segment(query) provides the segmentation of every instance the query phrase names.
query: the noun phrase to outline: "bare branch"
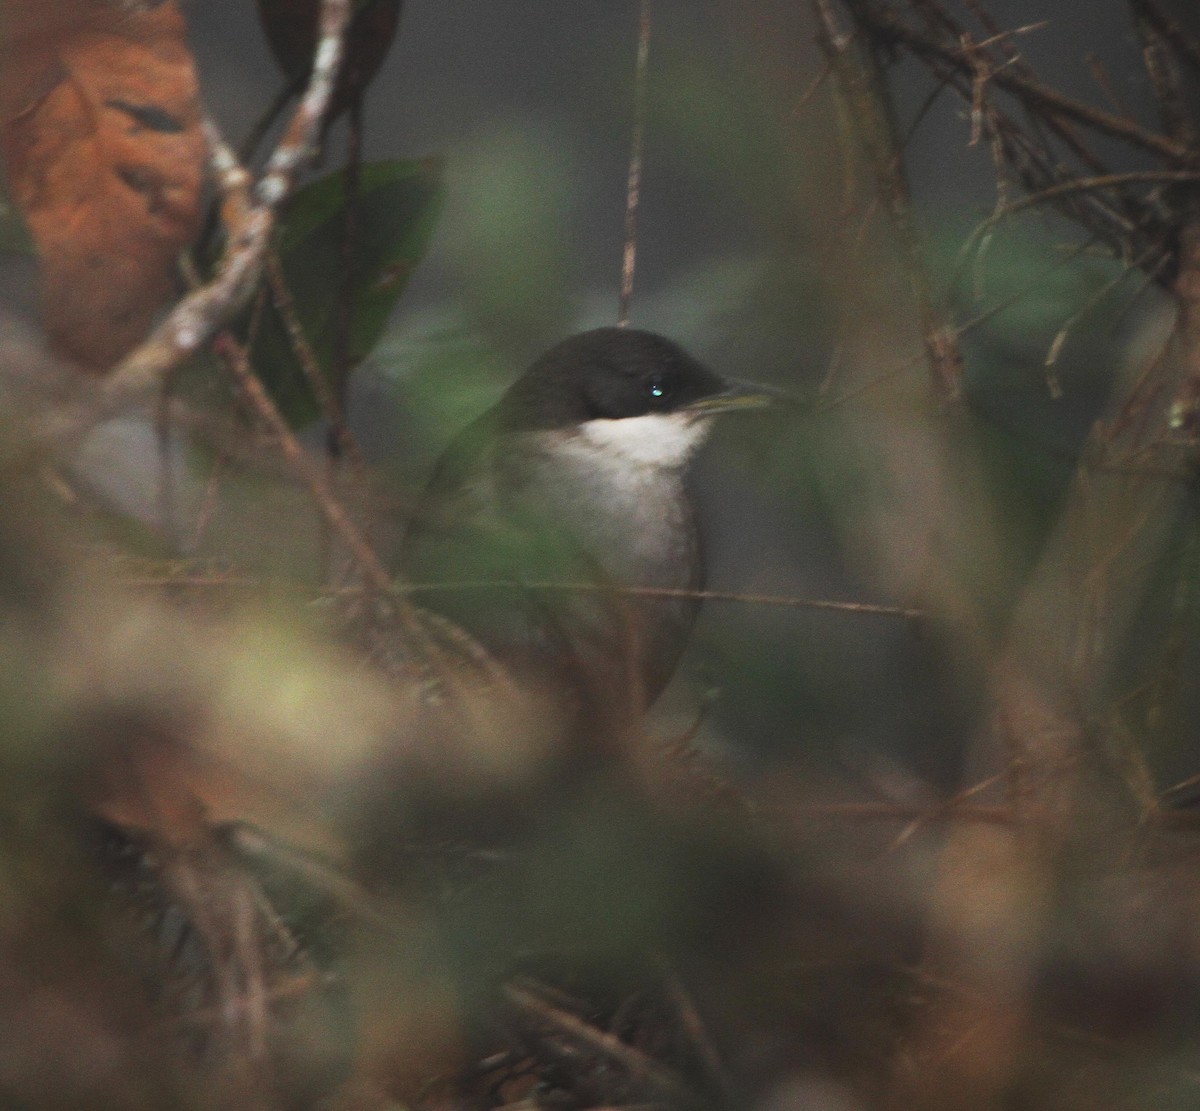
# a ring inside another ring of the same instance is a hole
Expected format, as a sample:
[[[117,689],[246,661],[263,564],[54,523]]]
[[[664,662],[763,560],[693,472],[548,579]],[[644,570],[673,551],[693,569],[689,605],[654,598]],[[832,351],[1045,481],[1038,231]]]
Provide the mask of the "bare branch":
[[[1200,159],[1200,153],[1174,138],[1163,136],[1126,119],[1065,95],[1028,74],[1011,68],[995,71],[991,79],[999,86],[1029,104],[1150,152],[1177,166],[1193,165]],[[885,41],[902,44],[919,57],[935,59],[968,76],[973,74],[974,66],[968,52],[959,44],[952,45],[913,28],[888,11],[867,3],[856,3],[853,7],[866,26]]]
[[[1158,102],[1161,120],[1168,134],[1185,144],[1194,144],[1195,135],[1185,104],[1185,97],[1174,42],[1162,32],[1149,12],[1147,0],[1131,0],[1137,30],[1142,42],[1144,63]]]
[[[493,580],[436,583],[404,583],[399,589],[405,593],[414,594],[448,591],[492,590],[510,585],[521,591],[538,591],[572,593],[602,593],[645,598],[675,598],[833,611],[859,615],[897,617],[909,620],[919,620],[926,616],[924,610],[880,604],[802,598],[792,596],[720,591],[613,585],[581,582],[575,583],[522,580],[519,584]]]
[[[292,432],[283,416],[251,368],[244,348],[230,335],[224,334],[216,340],[216,350],[232,373],[253,411],[263,422],[275,438],[294,473],[303,480],[325,520],[347,546],[368,583],[379,592],[386,593],[391,590],[391,577],[357,527],[334,496],[327,483]]]
[[[634,1082],[658,1096],[690,1106],[698,1102],[695,1096],[677,1076],[635,1047],[565,1010],[546,1001],[527,986],[508,984],[503,992],[510,1005],[526,1019],[598,1055],[625,1071]]]
[[[1167,44],[1177,53],[1181,60],[1200,70],[1200,41],[1191,35],[1163,9],[1159,0],[1135,0],[1135,4],[1139,12],[1154,29],[1159,32]]]
[[[266,276],[273,302],[281,317],[293,352],[340,446],[346,453],[356,472],[361,475],[365,470],[365,464],[356,440],[345,424],[342,403],[330,387],[329,380],[317,357],[297,311],[281,262],[276,251],[268,250],[265,258]]]

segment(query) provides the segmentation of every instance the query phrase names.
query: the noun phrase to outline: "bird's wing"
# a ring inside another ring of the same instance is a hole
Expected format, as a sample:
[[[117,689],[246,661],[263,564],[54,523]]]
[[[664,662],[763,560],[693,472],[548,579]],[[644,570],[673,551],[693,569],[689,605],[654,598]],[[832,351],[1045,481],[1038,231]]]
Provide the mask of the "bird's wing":
[[[575,688],[625,686],[613,673],[624,674],[632,626],[624,599],[596,592],[609,579],[540,492],[528,490],[529,473],[519,451],[507,450],[487,416],[462,433],[438,464],[405,540],[401,571],[421,606],[438,612],[471,633],[506,665],[559,677]],[[578,593],[567,588],[573,583],[584,587]]]

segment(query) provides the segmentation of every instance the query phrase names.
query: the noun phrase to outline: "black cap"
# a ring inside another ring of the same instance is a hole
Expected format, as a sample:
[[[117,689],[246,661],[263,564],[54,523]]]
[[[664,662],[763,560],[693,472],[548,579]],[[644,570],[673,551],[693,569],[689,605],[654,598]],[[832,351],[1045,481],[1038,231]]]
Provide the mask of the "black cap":
[[[503,397],[497,408],[508,426],[533,431],[566,427],[594,419],[619,419],[705,407],[702,403],[715,400],[729,391],[729,384],[672,341],[654,333],[630,328],[606,327],[580,333],[560,342],[542,355]]]

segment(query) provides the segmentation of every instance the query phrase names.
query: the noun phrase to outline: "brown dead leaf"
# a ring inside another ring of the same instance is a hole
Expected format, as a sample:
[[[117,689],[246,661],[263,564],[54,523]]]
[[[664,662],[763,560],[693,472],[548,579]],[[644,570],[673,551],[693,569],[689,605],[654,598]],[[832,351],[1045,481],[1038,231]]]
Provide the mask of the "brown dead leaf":
[[[8,33],[0,59],[0,104],[3,151],[11,196],[23,213],[40,256],[43,323],[54,348],[94,370],[108,369],[144,336],[158,311],[176,291],[175,261],[198,232],[201,215],[200,197],[206,157],[193,61],[185,41],[185,22],[174,0],[134,10],[95,0],[53,4],[48,14],[32,0],[8,0]]]

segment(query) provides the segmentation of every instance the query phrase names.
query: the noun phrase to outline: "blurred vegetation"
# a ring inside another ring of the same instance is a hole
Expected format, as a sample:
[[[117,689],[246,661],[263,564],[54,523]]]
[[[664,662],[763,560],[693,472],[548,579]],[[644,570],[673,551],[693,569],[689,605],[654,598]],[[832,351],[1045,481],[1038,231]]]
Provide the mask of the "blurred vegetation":
[[[17,1108],[635,1109],[1184,1109],[1198,1104],[1197,635],[1196,445],[1200,371],[1195,148],[1199,40],[1183,5],[1133,0],[1128,65],[1144,98],[1120,113],[1092,89],[1055,103],[1018,48],[1040,32],[993,24],[980,4],[819,3],[720,5],[721,43],[695,37],[671,5],[655,5],[650,68],[607,53],[577,75],[590,92],[586,122],[554,109],[480,126],[445,161],[361,160],[362,118],[349,109],[347,163],[330,168],[342,130],[326,129],[323,167],[288,200],[273,247],[280,267],[142,425],[132,468],[155,489],[147,506],[87,436],[50,449],[31,439],[34,416],[81,392],[80,376],[12,318],[0,402],[0,1104]],[[372,571],[394,574],[397,540],[435,457],[553,339],[615,316],[625,166],[598,150],[597,134],[627,145],[630,76],[649,84],[635,323],[670,333],[722,371],[786,387],[803,405],[725,420],[695,477],[714,590],[676,682],[658,705],[581,773],[564,774],[554,747],[564,710],[551,692],[521,682]],[[933,171],[909,157],[931,130],[940,144]],[[611,206],[611,237],[583,229],[584,217]],[[988,193],[965,197],[981,159]]]

